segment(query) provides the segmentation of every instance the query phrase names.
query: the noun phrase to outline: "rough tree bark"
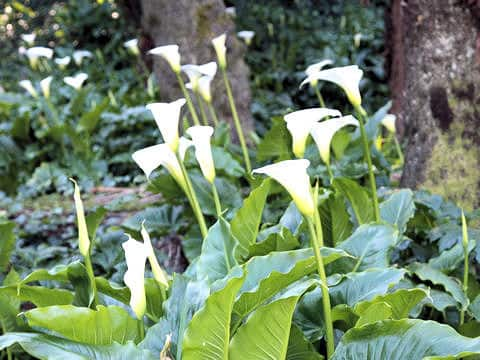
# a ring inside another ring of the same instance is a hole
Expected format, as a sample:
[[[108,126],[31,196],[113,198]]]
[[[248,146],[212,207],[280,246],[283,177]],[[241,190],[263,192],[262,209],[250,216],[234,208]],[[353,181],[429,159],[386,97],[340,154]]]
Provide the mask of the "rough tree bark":
[[[480,185],[480,133],[478,129],[480,122],[480,71],[478,18],[471,0],[392,0],[390,21],[393,27],[390,34],[391,50],[391,84],[394,102],[394,111],[398,116],[400,129],[407,141],[406,162],[401,182],[403,186],[427,189],[440,194],[470,209],[479,205]]]
[[[153,40],[155,46],[174,44],[179,44],[183,64],[191,63],[198,64],[217,60],[211,44],[211,39],[225,32],[227,33],[227,54],[228,72],[232,85],[238,111],[245,133],[249,134],[253,127],[253,120],[250,113],[250,91],[248,79],[249,71],[243,60],[245,46],[235,38],[235,27],[233,21],[225,12],[225,6],[222,0],[141,0],[142,12],[142,26],[144,30]],[[164,60],[154,56],[154,69],[160,84],[160,90],[162,101],[172,101],[182,96],[175,77]],[[220,118],[232,121],[230,109],[220,73],[218,73],[212,85],[212,91],[216,108]]]

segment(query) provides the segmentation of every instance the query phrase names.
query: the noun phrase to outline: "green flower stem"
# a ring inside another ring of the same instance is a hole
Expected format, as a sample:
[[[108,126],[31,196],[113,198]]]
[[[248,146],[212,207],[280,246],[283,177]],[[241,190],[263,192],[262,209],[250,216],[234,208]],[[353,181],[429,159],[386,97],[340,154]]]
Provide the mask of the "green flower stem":
[[[7,360],[12,360],[12,355],[11,350],[8,346],[5,350],[5,351],[7,355]],[[7,333],[7,329],[5,324],[3,320],[1,319],[0,318],[0,322],[3,334],[5,334]],[[1,355],[1,351],[0,353]]]
[[[324,247],[323,231],[322,226],[319,209],[318,208],[318,203],[319,185],[319,181],[317,180],[313,191],[314,205],[314,221],[316,232],[316,237],[318,241],[320,247]]]
[[[325,108],[325,103],[323,98],[318,87],[319,86],[315,86],[314,88],[320,105],[321,107]]]
[[[212,191],[215,204],[216,211],[217,213],[217,217],[220,218],[222,213],[222,209],[221,205],[220,200],[216,186],[214,182],[212,182]]]
[[[466,296],[467,295],[468,287],[469,264],[468,259],[469,261],[468,246],[469,242],[468,231],[465,216],[462,210],[462,241],[464,253],[464,260],[463,283],[463,290]],[[465,311],[462,307],[460,314],[460,325],[463,325],[465,317]]]
[[[138,319],[138,326],[140,338],[140,342],[141,341],[145,338],[145,331],[143,319]]]
[[[218,119],[216,112],[211,102],[207,102],[207,106],[211,115],[211,116],[213,120],[214,125],[217,126],[219,122]]]
[[[315,257],[317,264],[317,268],[320,278],[321,282],[322,300],[324,316],[325,320],[326,332],[327,354],[327,360],[333,355],[334,351],[334,338],[333,325],[331,311],[331,307],[328,287],[327,280],[322,257],[320,251],[320,242],[316,234],[312,218],[305,216],[308,225],[311,241],[311,245],[314,252]]]
[[[237,112],[231,89],[230,83],[228,78],[227,73],[225,68],[221,68],[224,81],[232,113],[232,115],[236,129],[239,139],[243,154],[247,174],[250,174],[252,170],[248,151],[243,132]]]
[[[191,205],[193,211],[197,219],[203,238],[207,237],[208,229],[202,212],[194,189],[188,174],[182,160],[177,156],[178,160],[180,164],[181,170],[186,182],[186,187],[185,191],[188,199]]]
[[[87,256],[84,257],[87,274],[91,283],[92,290],[93,294],[93,300],[91,305],[92,309],[95,309],[98,303],[98,297],[96,284],[95,277],[92,264],[90,255],[91,253],[91,247],[90,245],[90,249],[87,255]]]
[[[200,125],[199,119],[195,109],[194,105],[190,96],[185,86],[185,84],[180,74],[181,73],[175,73],[183,94],[186,100],[189,110],[190,113],[193,119],[194,124],[196,125]]]
[[[364,155],[367,162],[369,173],[369,180],[371,188],[373,206],[374,208],[375,221],[377,222],[380,221],[380,216],[378,198],[376,186],[376,181],[375,176],[373,171],[373,167],[370,153],[370,149],[364,123],[367,119],[365,110],[359,105],[356,109],[359,119],[359,124],[364,150]]]
[[[395,134],[393,134],[394,143],[396,148],[397,153],[401,164],[403,165],[404,163],[404,156],[401,147],[397,138]]]
[[[326,163],[327,171],[329,175],[330,179],[330,183],[334,182],[333,181],[334,176],[332,170],[330,163]]]
[[[199,106],[203,124],[206,126],[210,125],[209,124],[208,119],[203,101],[198,93],[196,93],[196,97],[198,101]]]

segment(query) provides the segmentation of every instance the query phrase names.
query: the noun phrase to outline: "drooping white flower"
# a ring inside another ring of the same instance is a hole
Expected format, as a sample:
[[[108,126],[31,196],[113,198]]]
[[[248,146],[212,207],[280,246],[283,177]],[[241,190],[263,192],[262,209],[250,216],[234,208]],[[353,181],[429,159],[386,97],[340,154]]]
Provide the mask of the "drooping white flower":
[[[218,63],[221,68],[225,69],[227,64],[226,59],[226,48],[225,44],[226,40],[226,35],[225,33],[213,39],[212,40],[212,44],[216,53],[218,59]]]
[[[27,91],[32,97],[37,98],[38,96],[38,94],[30,80],[21,80],[19,83],[19,85]]]
[[[141,233],[144,243],[146,249],[148,253],[148,258],[152,271],[154,277],[156,281],[163,285],[163,286],[168,287],[168,278],[165,272],[160,266],[156,257],[151,241],[149,234],[144,226],[145,220],[141,223]]]
[[[396,120],[396,116],[392,114],[387,114],[381,121],[382,124],[389,132],[394,133],[396,132],[396,126],[395,124]]]
[[[179,134],[178,130],[180,117],[181,108],[186,102],[184,98],[168,103],[153,103],[146,105],[146,108],[152,112],[156,123],[162,135],[164,142],[171,148],[173,152],[176,152],[178,148],[179,138]]]
[[[180,159],[183,162],[187,151],[190,147],[194,145],[192,140],[188,139],[183,136],[181,138],[180,136],[178,151]]]
[[[254,173],[264,174],[274,179],[284,187],[290,195],[301,213],[310,217],[314,215],[314,204],[309,177],[307,173],[307,169],[310,163],[307,159],[298,159],[296,160],[287,160],[253,170]]]
[[[71,61],[71,57],[69,56],[64,56],[66,57],[59,58],[55,58],[55,62],[59,67],[59,68],[63,70],[64,69],[68,66]]]
[[[237,36],[245,41],[246,45],[249,46],[255,34],[255,32],[253,31],[244,30],[237,33]]]
[[[308,81],[310,82],[310,85],[315,88],[318,82],[318,79],[314,79],[314,75],[321,71],[325,66],[333,64],[333,61],[329,59],[326,59],[321,61],[314,64],[310,65],[306,68],[305,72],[307,76],[307,79],[312,79]]]
[[[233,6],[229,7],[228,6],[225,10],[225,13],[230,16],[235,17],[236,15],[236,8]]]
[[[32,68],[36,68],[37,64],[38,64],[38,60],[40,57],[44,57],[48,59],[51,59],[53,55],[53,50],[49,48],[37,46],[38,47],[33,47],[29,48],[26,50],[26,54],[29,60],[30,64]]]
[[[123,43],[123,46],[134,55],[139,55],[140,51],[139,50],[138,43],[138,39],[132,39]]]
[[[73,58],[76,65],[79,66],[82,64],[84,58],[89,58],[93,57],[93,53],[87,50],[77,50],[73,52]]]
[[[356,48],[360,47],[361,41],[361,40],[363,36],[361,33],[356,33],[354,36],[354,44]]]
[[[213,127],[209,126],[192,126],[186,130],[187,134],[191,137],[193,144],[195,148],[195,156],[200,166],[202,172],[205,178],[211,183],[213,183],[216,175],[215,170],[210,141],[214,131]]]
[[[146,261],[148,256],[148,248],[142,243],[135,240],[128,235],[128,240],[122,244],[124,250],[127,268],[124,277],[124,282],[130,291],[130,305],[135,314],[138,319],[141,319],[145,313],[146,309],[145,278],[144,278]]]
[[[80,189],[76,181],[72,178],[68,179],[74,184],[74,200],[76,212],[78,230],[79,250],[82,256],[86,257],[89,256],[90,248],[90,242],[85,215],[83,203],[81,196]]]
[[[357,119],[350,115],[342,117],[329,119],[325,121],[314,124],[310,132],[316,144],[319,151],[320,156],[326,164],[330,164],[330,148],[333,137],[337,131],[344,127],[349,125],[358,126],[359,124]]]
[[[217,70],[217,66],[216,62],[211,62],[201,65],[188,64],[181,66],[181,70],[186,73],[190,81],[191,86],[192,90],[197,91],[198,87],[198,83],[199,79],[203,76],[208,76],[213,78],[215,75]]]
[[[284,120],[286,121],[288,129],[292,137],[292,148],[293,152],[297,158],[302,158],[304,154],[306,145],[307,139],[314,124],[328,116],[335,117],[341,116],[340,111],[327,108],[313,108],[296,111],[288,114],[284,116]]]
[[[159,144],[157,145],[151,146],[137,151],[132,154],[132,158],[143,171],[148,179],[154,170],[160,166],[164,166],[177,183],[184,189],[186,188],[186,182],[179,162],[175,154],[167,144]]]
[[[148,51],[148,54],[156,55],[160,56],[166,60],[169,64],[173,71],[178,74],[181,70],[181,59],[178,45],[166,45],[164,46],[156,47]]]
[[[323,70],[309,77],[302,82],[301,86],[307,83],[311,83],[314,80],[321,80],[335,83],[343,89],[347,96],[347,97],[354,107],[357,107],[361,105],[361,97],[359,89],[359,84],[364,72],[355,65],[339,67]]]
[[[53,81],[53,76],[49,76],[40,81],[40,86],[44,97],[48,99],[50,96],[50,86],[52,79]]]
[[[198,91],[201,96],[205,102],[210,103],[212,102],[211,87],[211,83],[213,79],[213,77],[207,75],[203,75],[198,81]]]
[[[35,33],[31,33],[29,34],[22,34],[21,36],[22,40],[26,42],[29,46],[33,45],[34,41],[35,41],[36,35]]]
[[[84,73],[79,73],[74,76],[73,77],[69,76],[63,78],[63,81],[68,85],[78,90],[82,88],[83,84],[88,78],[88,74]]]

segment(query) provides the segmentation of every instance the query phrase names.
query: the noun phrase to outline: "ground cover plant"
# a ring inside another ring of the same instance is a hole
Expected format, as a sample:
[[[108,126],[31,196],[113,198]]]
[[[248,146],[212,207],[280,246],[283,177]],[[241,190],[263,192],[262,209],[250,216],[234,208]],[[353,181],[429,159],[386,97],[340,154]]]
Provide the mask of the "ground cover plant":
[[[273,118],[268,131],[248,150],[230,87],[225,33],[212,40],[217,58],[206,64],[182,64],[181,49],[172,44],[150,49],[150,55],[161,57],[177,75],[184,97],[168,103],[155,101],[151,93],[139,98],[145,103],[129,111],[132,122],[154,123],[162,141],[151,135],[130,144],[128,157],[144,174],[134,180],[162,200],[122,220],[122,226],[112,226],[108,215],[116,210],[116,203],[98,207],[84,199],[88,183],[74,180],[81,176],[71,168],[72,178],[59,185],[75,208],[75,229],[49,235],[58,247],[48,246],[31,254],[15,251],[15,222],[0,213],[0,330],[0,355],[7,359],[32,357],[43,359],[379,359],[463,358],[480,354],[480,288],[478,284],[479,244],[478,211],[466,211],[434,194],[396,187],[395,174],[404,158],[395,137],[395,117],[389,114],[389,102],[368,112],[364,108],[370,84],[359,65],[336,64],[332,59],[307,64],[295,87],[311,92],[318,103]],[[79,124],[71,117],[73,104],[83,95],[74,78],[65,80],[72,96],[53,100],[45,86],[25,85],[32,98],[40,99],[27,106],[62,109],[61,126],[77,125],[63,135],[52,150],[66,157],[76,148],[75,139],[84,141],[75,161],[93,164],[100,160],[88,139],[93,130],[105,125],[113,135],[117,121],[99,124],[97,114],[104,113],[101,97],[81,99]],[[221,76],[234,119],[233,128],[216,116],[209,84],[214,76]],[[188,263],[168,272],[155,240],[162,237],[179,242]],[[331,107],[321,85],[329,84],[338,103]],[[143,193],[127,199],[135,210]],[[195,97],[206,109],[198,112],[192,103]],[[99,179],[108,176],[107,167],[98,167]],[[229,138],[232,129],[240,139],[238,145]],[[45,223],[42,232],[49,233],[51,223]],[[55,261],[42,262],[41,257],[54,257]],[[68,159],[60,169],[68,172]],[[29,270],[29,257],[37,261]],[[70,241],[68,252],[62,245]]]

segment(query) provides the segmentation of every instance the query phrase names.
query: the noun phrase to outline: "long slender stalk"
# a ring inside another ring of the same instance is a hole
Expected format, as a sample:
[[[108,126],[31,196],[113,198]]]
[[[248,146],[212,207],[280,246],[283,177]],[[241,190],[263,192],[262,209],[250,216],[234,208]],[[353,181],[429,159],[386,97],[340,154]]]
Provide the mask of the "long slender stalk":
[[[334,338],[333,325],[331,311],[331,307],[328,287],[327,280],[322,257],[320,251],[320,247],[319,240],[316,234],[312,218],[306,216],[306,218],[310,234],[311,242],[317,265],[317,270],[319,274],[321,282],[322,299],[323,309],[325,321],[326,330],[327,360],[333,355],[334,349]]]
[[[189,111],[193,119],[195,125],[200,125],[199,119],[195,109],[194,105],[190,96],[187,89],[186,90],[185,84],[180,74],[181,73],[176,73],[177,79],[180,86],[183,94],[186,100]]]
[[[250,174],[252,169],[251,166],[248,150],[245,139],[236,108],[230,84],[227,73],[225,68],[221,68],[224,81],[230,105],[235,126],[242,150],[247,174]]]
[[[319,101],[320,106],[324,108],[325,107],[325,103],[323,98],[318,87],[319,86],[314,86],[315,92]]]
[[[88,255],[84,257],[86,270],[87,270],[87,274],[91,283],[92,290],[93,294],[93,300],[91,306],[94,310],[95,309],[97,304],[98,304],[98,297],[96,284],[95,277],[91,260],[90,255],[90,250],[88,254]]]
[[[462,242],[464,253],[464,258],[463,281],[463,290],[466,296],[468,289],[468,277],[469,273],[468,250],[469,241],[468,232],[466,221],[463,211],[462,212]],[[462,307],[460,314],[460,325],[463,325],[465,317],[465,311]]]
[[[334,182],[333,181],[334,176],[332,170],[330,163],[326,163],[327,171],[329,175],[330,179],[330,183]]]
[[[367,118],[365,114],[365,110],[360,106],[356,109],[359,119],[359,124],[363,145],[364,151],[364,155],[367,162],[369,173],[369,180],[371,189],[373,206],[374,208],[375,221],[380,221],[380,215],[378,198],[376,186],[376,181],[375,176],[373,171],[373,167],[370,153],[370,149],[364,123],[365,123]]]
[[[396,148],[397,153],[401,164],[403,165],[404,163],[404,156],[401,147],[395,134],[393,134],[394,143]]]
[[[141,341],[145,338],[145,331],[143,319],[138,319],[138,326],[140,338],[140,342]]]
[[[213,121],[214,125],[217,126],[219,122],[218,119],[216,112],[211,102],[207,102],[207,105],[211,116]]]
[[[216,210],[218,218],[220,218],[222,211],[220,200],[216,186],[214,182],[212,184],[212,191],[214,199],[215,205]]]
[[[206,126],[209,126],[208,119],[204,105],[203,101],[197,92],[196,96],[199,106],[202,119],[203,124]]]

